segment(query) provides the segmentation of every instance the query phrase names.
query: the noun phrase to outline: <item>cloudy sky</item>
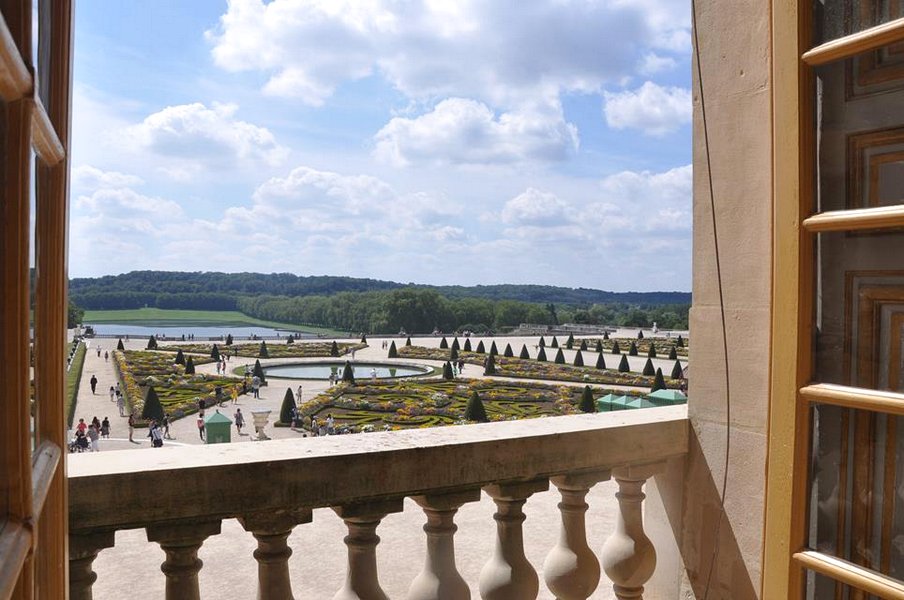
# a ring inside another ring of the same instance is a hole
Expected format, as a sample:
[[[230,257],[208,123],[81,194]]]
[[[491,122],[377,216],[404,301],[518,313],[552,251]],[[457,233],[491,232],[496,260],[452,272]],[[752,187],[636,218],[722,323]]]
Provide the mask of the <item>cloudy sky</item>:
[[[689,2],[683,0],[197,0],[87,0],[77,3],[70,275],[93,276],[137,269],[250,271],[340,275],[440,284],[534,283],[619,290],[690,290],[691,120]]]

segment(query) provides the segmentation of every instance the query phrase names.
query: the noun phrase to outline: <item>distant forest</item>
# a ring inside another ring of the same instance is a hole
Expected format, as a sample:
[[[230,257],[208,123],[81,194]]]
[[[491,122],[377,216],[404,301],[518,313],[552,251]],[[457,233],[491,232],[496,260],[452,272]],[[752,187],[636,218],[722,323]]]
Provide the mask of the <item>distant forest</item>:
[[[403,329],[411,333],[429,332],[436,328],[445,331],[468,329],[473,331],[504,330],[525,322],[545,324],[572,323],[650,326],[654,321],[664,328],[686,328],[691,295],[684,292],[620,293],[589,289],[533,285],[431,286],[359,278],[279,274],[196,272],[133,271],[122,275],[71,279],[70,296],[80,308],[91,310],[132,309],[146,306],[166,309],[237,310],[257,318],[302,325],[317,325],[355,332],[390,333]]]

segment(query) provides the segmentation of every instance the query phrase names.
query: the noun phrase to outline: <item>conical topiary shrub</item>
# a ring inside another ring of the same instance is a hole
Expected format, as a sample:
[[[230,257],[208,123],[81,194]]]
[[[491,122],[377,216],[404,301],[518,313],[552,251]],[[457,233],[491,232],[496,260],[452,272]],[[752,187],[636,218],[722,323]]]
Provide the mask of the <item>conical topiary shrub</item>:
[[[219,350],[217,344],[214,344],[212,348],[210,356],[213,360],[218,361],[220,360],[220,355]]]
[[[117,350],[123,351],[124,349],[125,351],[123,340],[121,339],[119,339],[117,345]]]
[[[334,340],[331,345],[330,350],[330,356],[333,357],[338,357],[340,354],[338,345],[336,341]]]
[[[388,353],[388,358],[397,358],[398,354],[396,346],[394,341],[392,341],[389,348]]]
[[[269,358],[269,354],[268,349],[266,343],[266,341],[262,341],[259,350],[259,357],[264,358]]]
[[[506,347],[503,353],[504,358],[505,357],[509,357],[510,358],[514,356],[510,343],[507,343]]]
[[[573,349],[574,342],[574,338],[573,334],[569,334],[569,335],[566,341],[566,348],[569,349]]]
[[[557,364],[565,364],[565,361],[564,354],[561,348],[559,348],[554,358],[554,363]]]
[[[583,390],[579,406],[580,410],[585,413],[596,413],[596,405],[593,396],[591,387],[588,384]]]
[[[458,360],[459,356],[459,353],[457,349],[453,346],[450,351],[450,360]]]
[[[597,354],[597,359],[595,367],[598,369],[606,369],[606,364],[602,353]]]
[[[652,376],[656,373],[651,359],[647,357],[647,360],[643,368],[642,373],[645,376]]]
[[[295,341],[294,336],[293,334],[290,334],[287,339],[286,342],[287,345],[294,344]]]
[[[195,369],[194,362],[192,356],[188,356],[186,360],[185,367],[185,375],[191,375],[195,374]]]
[[[612,345],[612,348],[611,353],[614,354],[621,354],[621,349],[619,344],[617,340],[615,340]]]
[[[677,337],[676,343],[677,347],[684,347],[684,342],[683,337],[679,334],[678,339]]]
[[[156,392],[152,386],[149,386],[145,392],[144,403],[141,416],[145,421],[155,420],[159,423],[161,423],[165,415],[162,405]]]
[[[485,347],[483,341],[481,340],[478,344],[476,348],[476,352],[480,354],[484,354],[485,352]]]
[[[295,407],[295,398],[291,388],[287,388],[285,395],[280,408],[279,418],[279,422],[286,424],[292,424],[292,414]]]
[[[582,351],[586,351],[588,350],[588,346],[587,345],[586,340],[582,340],[580,344],[579,349]]]
[[[637,339],[644,339],[643,331],[641,330],[638,331]]]
[[[225,339],[225,345],[229,346],[233,344],[233,337],[231,334],[227,334],[226,338]],[[290,337],[291,339],[291,334]]]
[[[582,367],[584,366],[584,362],[582,356],[582,354],[579,350],[576,354],[573,362],[574,366]]]
[[[352,367],[349,361],[346,361],[343,369],[342,380],[344,382],[346,382],[352,385],[355,385],[355,381],[354,372]]]
[[[184,365],[185,363],[185,358],[182,350],[180,349],[179,349],[174,360],[175,365],[176,364],[180,364]]]
[[[673,379],[683,379],[684,376],[682,367],[680,361],[676,360],[672,369],[670,377]]]
[[[362,334],[362,336],[360,340],[360,343],[365,344],[367,344],[367,338],[366,334]]]
[[[547,362],[547,357],[545,352],[545,348],[541,347],[540,346],[537,356],[537,361],[543,362]]]
[[[410,336],[406,338],[405,346],[411,346],[412,344],[412,342]]]
[[[486,411],[477,391],[473,391],[466,408],[464,418],[469,421],[473,421],[481,423],[487,423],[488,419]]]
[[[530,355],[528,350],[525,343],[524,345],[523,343],[519,356],[522,359],[530,359]]]
[[[553,336],[550,346],[553,348],[558,348],[559,346],[556,336]]]
[[[472,351],[472,347],[470,339],[466,339],[462,349],[465,351]]]
[[[543,336],[541,336],[539,342],[538,341],[538,346],[541,348],[545,348],[546,344],[545,340]]]
[[[628,354],[631,356],[637,356],[638,352],[636,344],[633,340],[629,348]]]
[[[647,355],[648,357],[649,358],[656,358],[657,354],[654,343],[651,340]]]
[[[455,337],[450,347],[455,350],[457,351],[461,349],[459,342],[457,337]]]
[[[625,373],[630,372],[630,368],[628,360],[626,355],[621,355],[621,360],[618,367],[618,372]]]
[[[489,353],[485,361],[485,368],[484,375],[496,375],[495,358],[495,354]]]
[[[609,335],[607,331],[604,331],[603,336],[603,340],[609,340]]]
[[[675,346],[673,345],[670,349],[668,357],[671,360],[677,360],[677,350]]]
[[[495,341],[492,341],[489,353],[493,355],[494,355],[498,354],[498,350]]]
[[[602,353],[604,350],[603,345],[601,340],[597,340],[595,348],[596,353]]]
[[[256,360],[253,370],[253,375],[258,377],[263,385],[265,381],[264,372],[261,365],[260,360]]]
[[[154,335],[151,335],[148,340],[148,342],[146,348],[149,350],[153,350],[157,349],[158,346],[156,338]]]
[[[444,349],[448,349],[448,343],[445,337],[442,337],[441,342],[440,340],[439,348]]]
[[[448,360],[443,366],[442,378],[445,380],[452,380],[454,377],[452,368],[451,364]]]
[[[661,369],[657,369],[656,372],[651,392],[655,392],[662,389],[666,388],[663,375]]]

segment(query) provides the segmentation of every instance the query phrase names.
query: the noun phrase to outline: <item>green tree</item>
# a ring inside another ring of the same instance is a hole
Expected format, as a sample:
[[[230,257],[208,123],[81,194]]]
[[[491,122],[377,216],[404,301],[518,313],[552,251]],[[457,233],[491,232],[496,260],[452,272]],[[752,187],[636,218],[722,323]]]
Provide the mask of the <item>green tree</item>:
[[[545,362],[547,361],[547,357],[545,352],[545,348],[541,347],[540,346],[537,356],[536,360],[541,362]]]
[[[143,409],[141,417],[146,421],[155,420],[159,423],[161,423],[165,415],[162,405],[156,392],[152,386],[149,386],[145,392]]]
[[[606,366],[604,358],[602,353],[597,354],[597,359],[595,367],[598,369],[606,369]]]
[[[260,360],[256,360],[253,370],[253,375],[258,377],[263,385],[265,381],[264,372],[261,365]]]
[[[573,362],[574,366],[582,367],[584,366],[584,362],[582,356],[582,354],[579,350],[576,354]]]
[[[574,342],[574,338],[573,334],[570,333],[566,341],[566,348],[569,349],[573,349]]]
[[[84,314],[84,310],[75,304],[70,297],[68,304],[67,317],[67,328],[71,329],[76,327],[82,323]]]
[[[519,356],[522,359],[530,359],[530,355],[528,350],[525,343],[524,345],[523,343]]]
[[[507,343],[506,347],[503,353],[504,358],[505,357],[509,357],[510,358],[514,356],[512,348],[510,343]]]
[[[550,346],[552,347],[550,348],[558,348],[559,346],[556,336],[553,336]]]
[[[633,341],[632,340],[629,350],[628,354],[631,356],[638,356],[638,350],[635,342]]]
[[[651,340],[647,355],[649,359],[650,358],[656,358],[657,356],[656,350],[655,348],[655,344]]]
[[[388,353],[388,358],[398,358],[398,354],[396,346],[394,341],[392,341],[389,348]]]
[[[125,350],[124,346],[123,341],[122,339],[119,339],[117,345],[117,350],[123,351]]]
[[[485,423],[489,420],[484,406],[477,391],[473,391],[466,408],[464,418],[469,421],[473,421],[481,423]]]
[[[269,358],[269,354],[268,349],[266,343],[266,341],[262,341],[259,350],[259,357],[264,358]]]
[[[191,375],[195,374],[195,368],[193,359],[191,355],[189,355],[186,361],[185,366],[185,375]]]
[[[654,381],[651,390],[653,392],[666,388],[663,375],[661,369],[657,369],[655,375]]]
[[[484,354],[485,352],[485,347],[483,341],[481,340],[478,344],[476,348],[476,352],[480,354]]]
[[[450,360],[454,360],[452,361],[458,360],[459,356],[458,350],[453,346],[450,351]]]
[[[625,373],[630,372],[630,368],[627,357],[626,355],[621,355],[621,360],[618,367],[618,372]]]
[[[489,353],[492,355],[494,355],[498,354],[498,350],[495,341],[492,341]]]
[[[340,354],[339,348],[337,343],[334,339],[330,347],[330,356],[333,357],[338,357]]]
[[[669,352],[668,358],[671,360],[677,360],[677,351],[676,346],[672,345]]]
[[[217,344],[213,344],[210,356],[213,360],[218,361],[220,360],[220,355],[219,350]]]
[[[446,361],[443,366],[442,378],[445,380],[450,380],[454,379],[453,370],[450,362]]]
[[[464,351],[472,351],[472,347],[470,339],[468,339],[470,338],[466,339],[463,347]]]
[[[554,358],[554,363],[557,364],[565,364],[565,361],[564,354],[561,348],[559,348]]]
[[[612,348],[611,353],[614,354],[621,354],[621,349],[619,344],[617,340],[615,340],[612,345]]]
[[[579,407],[582,412],[587,413],[593,413],[597,412],[595,403],[591,387],[588,385],[584,387],[581,398]]]
[[[293,409],[296,407],[295,398],[291,388],[287,388],[287,389],[282,402],[279,415],[279,422],[286,424],[292,424],[292,417]]]
[[[495,354],[490,353],[485,360],[485,368],[484,375],[496,375],[495,358]]]
[[[455,337],[451,345],[451,348],[457,351],[459,351],[461,348],[457,337]]]
[[[182,350],[180,349],[179,349],[174,360],[174,364],[178,364],[185,365],[185,358]]]
[[[346,361],[343,369],[342,380],[343,382],[347,382],[352,386],[356,385],[353,369],[349,361]]]
[[[683,374],[683,369],[681,365],[680,361],[676,360],[672,369],[670,377],[673,379],[683,379],[684,375]]]
[[[151,335],[148,340],[147,344],[146,349],[151,350],[156,350],[158,347],[157,341],[155,336]]]
[[[647,357],[647,360],[643,368],[642,373],[645,376],[652,376],[656,373],[651,359]]]
[[[439,346],[440,349],[448,349],[448,343],[445,337],[442,337]]]
[[[233,337],[231,334],[227,334],[226,338],[225,339],[225,345],[229,346],[233,344]]]

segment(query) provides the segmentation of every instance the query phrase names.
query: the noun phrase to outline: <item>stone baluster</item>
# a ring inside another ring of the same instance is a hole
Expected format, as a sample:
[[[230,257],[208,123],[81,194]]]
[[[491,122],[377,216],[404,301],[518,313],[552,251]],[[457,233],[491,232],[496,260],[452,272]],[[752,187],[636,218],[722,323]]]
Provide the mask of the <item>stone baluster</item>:
[[[202,544],[209,536],[219,534],[221,529],[221,521],[197,521],[157,524],[146,526],[147,538],[149,542],[157,542],[165,553],[165,559],[160,567],[166,577],[165,596],[167,600],[200,600],[198,574],[204,563],[196,556]]]
[[[403,498],[387,500],[340,506],[332,509],[344,520],[350,534],[343,539],[348,549],[348,566],[345,584],[334,596],[334,600],[389,600],[379,584],[375,551],[380,539],[376,534],[376,528],[387,514],[403,511]]]
[[[458,528],[454,523],[454,517],[457,511],[464,503],[477,501],[481,498],[479,488],[443,494],[430,494],[412,497],[423,509],[427,517],[427,522],[423,528],[427,536],[427,555],[424,568],[412,583],[408,591],[407,600],[470,600],[470,589],[456,569],[453,537]]]
[[[93,570],[93,563],[101,549],[113,547],[115,543],[115,531],[102,531],[87,533],[69,533],[69,596],[71,600],[91,600],[93,596],[93,585],[97,578],[97,574]]]
[[[258,543],[258,547],[253,554],[258,563],[258,600],[294,600],[289,573],[288,561],[293,552],[287,543],[287,539],[296,525],[312,522],[312,513],[310,509],[298,509],[250,514],[237,518],[241,525],[254,536]]]
[[[616,597],[620,600],[643,599],[644,585],[654,573],[656,564],[656,553],[652,543],[644,532],[642,512],[642,505],[645,495],[642,491],[645,481],[662,469],[662,463],[646,465],[630,466],[613,470],[612,475],[618,484],[619,490],[616,495],[619,507],[615,530],[604,544],[601,557],[604,570],[613,583],[613,587]]]
[[[585,498],[591,487],[601,481],[609,479],[610,475],[609,471],[594,471],[561,475],[550,478],[559,491],[563,500],[558,505],[561,516],[561,527],[558,543],[549,553],[544,564],[544,578],[548,588],[553,592],[558,600],[586,600],[598,587],[600,576],[600,567],[599,562],[587,543],[585,521],[585,514],[588,508]]]
[[[534,493],[548,490],[548,479],[530,481],[493,484],[483,489],[492,497],[498,509],[493,517],[497,523],[497,535],[494,554],[481,571],[479,582],[481,597],[485,600],[530,600],[537,597],[539,589],[539,580],[536,572],[524,554],[522,524],[525,518],[522,508],[528,497]]]

